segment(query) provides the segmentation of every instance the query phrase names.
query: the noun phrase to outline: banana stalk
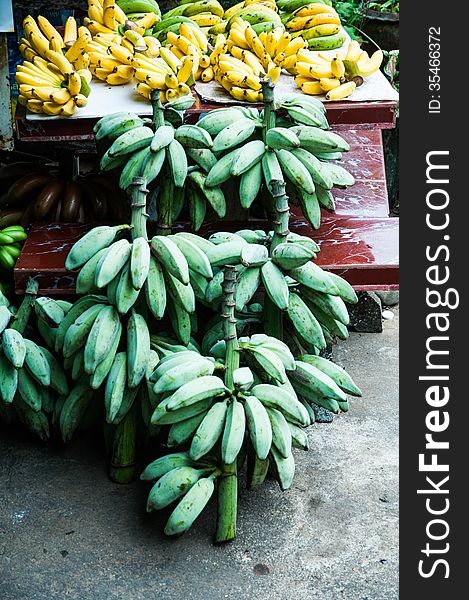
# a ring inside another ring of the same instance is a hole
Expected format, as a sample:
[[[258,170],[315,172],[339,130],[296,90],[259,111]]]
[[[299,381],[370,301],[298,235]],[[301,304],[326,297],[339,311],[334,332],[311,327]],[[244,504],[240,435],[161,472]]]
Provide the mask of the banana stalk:
[[[218,487],[218,503],[217,526],[214,542],[219,544],[234,540],[236,536],[237,504],[237,462],[235,461],[231,464],[222,464]],[[233,374],[239,366],[240,359],[239,354],[239,346],[237,337],[235,311],[236,271],[235,266],[227,266],[224,272],[223,293],[222,312],[221,316],[224,320],[224,332],[226,344],[226,358],[225,385],[230,389],[234,389]]]
[[[131,185],[131,236],[133,241],[137,238],[142,237],[146,240],[148,239],[146,225],[146,223],[148,216],[146,212],[146,200],[148,192],[145,179],[141,177],[135,177]]]
[[[29,279],[26,288],[24,298],[18,310],[18,311],[9,327],[23,334],[29,321],[33,308],[38,290],[38,282],[31,279]]]
[[[160,180],[160,188],[158,196],[158,221],[156,225],[156,235],[170,235],[173,223],[172,214],[173,216],[173,192],[171,179],[168,174],[163,170]],[[153,123],[156,131],[159,127],[165,124],[164,115],[164,108],[161,102],[159,90],[152,90],[151,98],[153,113]],[[165,192],[164,187],[169,185],[171,189]]]
[[[135,478],[136,460],[136,442],[137,426],[136,411],[137,403],[135,402],[133,406],[126,416],[115,428],[113,435],[110,462],[109,476],[112,481],[116,483],[125,484],[129,483]]]
[[[275,115],[273,111],[274,95],[274,87],[275,87],[270,78],[266,78],[261,80],[264,105],[263,122],[263,138],[264,142],[268,130],[275,126]]]
[[[274,212],[276,216],[272,222],[272,225],[274,233],[271,244],[270,251],[272,253],[276,246],[284,242],[289,233],[289,209],[288,198],[285,192],[285,181],[279,181],[272,184],[272,196],[274,203]],[[266,334],[281,340],[283,340],[283,315],[281,310],[275,305],[267,294],[265,294],[264,309],[264,329]]]

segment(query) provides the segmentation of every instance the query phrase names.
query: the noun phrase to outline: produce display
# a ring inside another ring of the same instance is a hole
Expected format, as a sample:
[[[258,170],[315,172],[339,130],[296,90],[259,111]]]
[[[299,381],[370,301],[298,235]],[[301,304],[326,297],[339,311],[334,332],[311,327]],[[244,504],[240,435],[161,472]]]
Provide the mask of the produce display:
[[[295,75],[297,84],[305,94],[325,94],[328,101],[343,99],[351,95],[364,78],[378,70],[383,60],[382,52],[378,51],[370,58],[354,40],[347,49],[342,50],[347,38],[337,13],[328,0],[312,2],[297,0],[245,0],[225,10],[217,0],[182,1],[179,5],[162,15],[156,0],[88,0],[88,14],[80,27],[73,16],[66,21],[63,37],[45,17],[26,17],[23,23],[24,34],[19,46],[24,62],[17,67],[16,80],[19,85],[19,102],[33,112],[56,116],[72,116],[78,108],[86,106],[92,87],[92,76],[111,85],[124,85],[134,81],[137,93],[150,100],[152,90],[159,90],[161,102],[165,103],[189,94],[196,81],[208,82],[213,79],[239,102],[262,102],[261,79],[267,77],[275,83],[282,72]],[[334,57],[322,52],[338,49],[339,53]]]
[[[294,449],[309,450],[308,429],[322,410],[337,416],[350,410],[349,397],[362,394],[348,373],[323,356],[328,347],[348,337],[348,305],[358,302],[354,289],[344,279],[319,267],[316,261],[320,248],[312,238],[289,231],[290,206],[295,204],[314,230],[320,227],[322,210],[335,211],[334,189],[355,185],[354,177],[338,163],[350,148],[345,139],[330,130],[324,105],[313,95],[326,94],[327,101],[344,98],[381,66],[382,52],[368,56],[355,41],[343,48],[346,38],[330,0],[245,0],[226,10],[215,0],[183,1],[163,15],[155,0],[90,0],[82,26],[70,16],[62,34],[43,17],[24,19],[20,49],[25,61],[16,69],[21,103],[30,110],[56,116],[70,116],[86,102],[95,78],[111,86],[135,83],[137,93],[151,101],[153,112],[151,119],[124,110],[100,118],[94,128],[100,171],[81,173],[76,159],[71,173],[60,167],[28,162],[9,163],[0,169],[3,194],[0,198],[0,420],[10,424],[21,423],[44,441],[56,432],[68,444],[82,426],[103,430],[112,481],[126,484],[135,478],[142,446],[157,454],[143,470],[139,478],[148,484],[147,512],[172,507],[164,532],[174,537],[188,530],[215,494],[218,504],[215,543],[228,542],[236,537],[239,474],[243,472],[249,490],[274,477],[283,491],[292,487],[295,471]],[[32,221],[90,223],[94,226],[71,247],[64,267],[76,277],[76,298],[71,302],[38,296],[38,283],[31,279],[17,308],[3,287],[3,273],[11,272]],[[263,103],[262,107],[234,105],[203,113],[197,122],[189,124],[186,117],[195,100],[190,90],[196,81],[215,81],[241,103]],[[218,231],[202,236],[203,226],[233,215],[245,211],[245,227],[218,226]],[[293,76],[301,91],[274,98],[275,85],[282,72]],[[265,228],[251,229],[248,214],[264,221]]]

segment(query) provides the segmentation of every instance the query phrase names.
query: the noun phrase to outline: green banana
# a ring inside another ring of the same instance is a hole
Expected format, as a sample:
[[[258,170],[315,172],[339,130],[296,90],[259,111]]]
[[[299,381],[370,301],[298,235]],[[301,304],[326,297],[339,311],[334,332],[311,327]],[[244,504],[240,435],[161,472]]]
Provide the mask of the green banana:
[[[193,460],[198,460],[208,453],[214,447],[222,433],[224,427],[227,410],[227,399],[220,402],[215,402],[206,415],[199,426],[192,440],[189,452],[190,456]]]
[[[265,289],[272,302],[281,310],[287,310],[289,306],[289,289],[284,274],[273,261],[268,261],[262,266],[261,271],[262,281]]]
[[[176,507],[169,518],[164,530],[166,535],[180,535],[189,529],[195,520],[203,510],[210,499],[214,491],[214,484],[213,480],[215,475],[208,478],[202,478],[197,481],[186,494]]]
[[[142,380],[145,374],[150,356],[150,334],[144,317],[133,310],[127,324],[127,371],[128,379],[127,384],[129,388],[136,388]]]
[[[244,400],[244,406],[249,434],[257,456],[261,460],[265,460],[269,453],[272,443],[272,429],[267,411],[261,402],[254,396],[246,396]]]
[[[147,512],[151,512],[164,508],[178,499],[182,496],[199,480],[202,475],[207,474],[207,470],[199,470],[189,466],[179,466],[163,475],[153,486],[149,493],[146,508]]]
[[[221,457],[223,462],[227,464],[232,464],[236,459],[242,447],[244,439],[246,424],[246,418],[243,404],[234,397],[227,410],[225,423],[221,445]]]
[[[296,422],[305,427],[310,424],[310,419],[306,410],[302,404],[298,401],[296,397],[284,388],[268,384],[258,384],[252,388],[251,393],[256,396],[263,405],[269,408],[273,408],[278,410],[290,421]]]

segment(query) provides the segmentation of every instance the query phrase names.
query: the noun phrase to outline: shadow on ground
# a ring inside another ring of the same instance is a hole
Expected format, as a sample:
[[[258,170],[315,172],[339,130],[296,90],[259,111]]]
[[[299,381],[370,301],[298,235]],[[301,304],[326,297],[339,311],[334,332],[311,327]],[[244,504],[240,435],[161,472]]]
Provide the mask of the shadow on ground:
[[[315,425],[309,432],[311,452],[296,452],[297,472],[292,490],[282,494],[274,482],[268,482],[262,489],[248,493],[241,491],[238,540],[225,548],[211,545],[216,506],[205,511],[191,531],[179,540],[169,540],[161,534],[165,515],[145,515],[146,486],[139,483],[120,487],[108,481],[100,445],[83,436],[66,449],[42,447],[26,436],[19,440],[9,432],[0,431],[0,599],[5,600],[219,600],[343,600],[396,600],[398,596],[398,319],[385,323],[383,334],[352,334],[349,342],[341,344],[334,352],[334,359],[351,373],[364,392],[363,399],[352,400],[350,413],[335,419],[332,424]]]

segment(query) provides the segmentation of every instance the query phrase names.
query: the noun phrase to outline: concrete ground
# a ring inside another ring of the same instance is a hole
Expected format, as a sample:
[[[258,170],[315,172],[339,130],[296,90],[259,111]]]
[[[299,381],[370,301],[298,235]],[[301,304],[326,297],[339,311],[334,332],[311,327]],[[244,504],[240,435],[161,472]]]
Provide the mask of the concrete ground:
[[[384,323],[383,334],[354,334],[334,352],[335,360],[346,368],[363,390],[363,399],[352,400],[350,413],[335,419],[332,424],[315,425],[310,431],[311,452],[296,451],[297,473],[292,489],[282,494],[273,480],[254,492],[240,491],[238,540],[226,547],[215,547],[211,544],[215,515],[213,502],[183,539],[169,540],[162,535],[166,515],[145,515],[146,485],[139,483],[120,487],[107,480],[102,450],[83,434],[68,448],[41,446],[28,437],[0,430],[0,599],[5,600],[213,600],[395,600],[398,594],[398,318]]]

